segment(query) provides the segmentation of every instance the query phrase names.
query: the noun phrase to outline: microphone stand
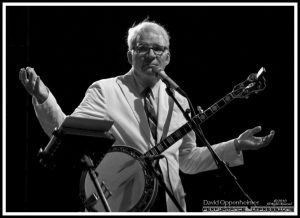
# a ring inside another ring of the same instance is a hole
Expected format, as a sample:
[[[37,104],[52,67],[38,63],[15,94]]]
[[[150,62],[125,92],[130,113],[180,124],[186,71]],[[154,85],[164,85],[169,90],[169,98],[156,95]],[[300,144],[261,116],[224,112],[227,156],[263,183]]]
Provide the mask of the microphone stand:
[[[189,112],[188,111],[184,111],[182,107],[177,100],[174,95],[174,92],[166,81],[167,86],[166,90],[167,94],[171,97],[179,108],[190,125],[190,126],[205,146],[207,147],[211,154],[217,166],[221,171],[225,177],[226,178],[232,181],[236,185],[238,189],[246,199],[250,201],[253,206],[255,206],[255,203],[243,189],[238,182],[236,177],[234,175],[230,170],[227,164],[222,160],[219,157],[212,148],[210,144],[205,137],[201,128],[200,125],[196,124],[194,120],[189,116]],[[187,95],[185,97],[189,98],[187,96]]]
[[[95,169],[94,171],[95,167],[91,159],[88,155],[84,154],[82,157],[81,161],[82,163],[88,171],[90,177],[96,189],[98,195],[104,207],[106,213],[107,212],[111,212],[111,209],[103,192],[101,186],[97,177],[97,175]]]

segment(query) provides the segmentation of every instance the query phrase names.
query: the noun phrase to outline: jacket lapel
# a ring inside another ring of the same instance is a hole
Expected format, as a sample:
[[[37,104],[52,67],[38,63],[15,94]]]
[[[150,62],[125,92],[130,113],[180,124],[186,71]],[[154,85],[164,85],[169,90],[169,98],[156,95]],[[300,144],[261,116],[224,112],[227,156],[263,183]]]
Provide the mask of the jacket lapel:
[[[134,87],[134,84],[133,77],[130,72],[118,78],[117,82],[125,97],[136,119],[137,123],[141,128],[142,130],[141,134],[144,133],[149,142],[154,146],[155,144],[153,137],[151,136],[151,132],[148,123],[146,115],[144,109],[142,99],[139,95],[139,94]]]

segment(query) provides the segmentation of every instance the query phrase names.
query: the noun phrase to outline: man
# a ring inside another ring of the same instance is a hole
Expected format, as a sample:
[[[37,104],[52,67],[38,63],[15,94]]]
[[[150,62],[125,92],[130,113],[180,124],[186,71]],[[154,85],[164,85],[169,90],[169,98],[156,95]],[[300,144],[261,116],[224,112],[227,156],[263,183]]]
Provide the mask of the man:
[[[160,25],[154,22],[145,21],[129,29],[128,36],[128,61],[132,67],[126,74],[112,78],[96,81],[89,87],[84,98],[81,103],[71,115],[83,117],[114,120],[111,132],[116,138],[114,145],[125,145],[130,146],[142,153],[146,152],[167,136],[182,126],[186,121],[180,110],[174,102],[165,91],[166,86],[161,80],[157,73],[158,68],[164,70],[169,63],[171,58],[169,48],[169,36],[166,30]],[[179,175],[179,169],[186,173],[193,174],[209,170],[216,169],[216,165],[210,153],[206,147],[197,147],[195,133],[191,131],[162,153],[166,158],[159,161],[160,170],[167,188],[172,191],[181,208],[186,211],[185,195]],[[26,69],[22,68],[19,73],[20,79],[26,89],[33,97],[33,105],[40,123],[45,132],[50,136],[54,128],[60,126],[66,116],[57,103],[54,97],[36,73],[33,68],[27,67]],[[258,149],[269,144],[275,134],[272,130],[269,135],[262,137],[253,136],[260,131],[262,127],[255,127],[244,132],[238,138],[213,145],[214,150],[222,160],[227,161],[231,167],[243,164],[243,156],[241,151]],[[179,211],[179,209],[171,198],[160,187],[159,194],[163,193],[163,203],[155,204],[149,211]],[[175,91],[175,96],[184,109],[190,108],[186,99]],[[164,203],[166,203],[166,208],[160,208]],[[147,88],[151,90],[145,94]]]

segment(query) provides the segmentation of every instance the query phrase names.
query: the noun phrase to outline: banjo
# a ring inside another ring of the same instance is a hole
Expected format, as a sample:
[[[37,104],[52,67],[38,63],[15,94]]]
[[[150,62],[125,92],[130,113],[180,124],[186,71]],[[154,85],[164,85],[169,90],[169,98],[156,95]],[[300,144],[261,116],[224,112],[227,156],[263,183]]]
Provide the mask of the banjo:
[[[113,212],[129,212],[148,211],[151,207],[156,197],[157,193],[158,182],[152,172],[147,165],[144,157],[150,157],[154,155],[159,155],[192,130],[189,121],[174,132],[161,141],[155,146],[143,154],[135,149],[127,146],[112,146],[100,161],[95,170],[102,190],[108,204]],[[248,98],[251,93],[258,93],[266,88],[265,79],[261,74],[266,70],[262,67],[259,72],[250,74],[245,81],[240,83],[234,87],[232,91],[211,106],[203,112],[196,115],[191,119],[200,125],[222,108],[233,100],[239,98]],[[91,179],[86,170],[81,174],[80,189],[80,196],[87,211],[96,212],[105,212],[105,207],[99,197]]]

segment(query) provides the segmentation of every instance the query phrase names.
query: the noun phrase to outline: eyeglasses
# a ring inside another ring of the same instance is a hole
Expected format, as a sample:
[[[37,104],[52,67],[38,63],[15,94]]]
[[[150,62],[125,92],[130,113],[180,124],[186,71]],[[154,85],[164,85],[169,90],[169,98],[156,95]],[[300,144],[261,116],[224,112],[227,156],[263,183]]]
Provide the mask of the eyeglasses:
[[[151,48],[156,56],[161,56],[168,48],[164,46],[156,45],[149,46],[149,45],[148,45],[143,44],[139,45],[132,49],[135,50],[138,54],[143,55],[145,55],[149,53],[149,52]]]

